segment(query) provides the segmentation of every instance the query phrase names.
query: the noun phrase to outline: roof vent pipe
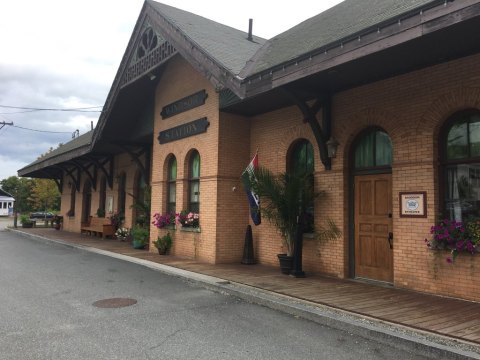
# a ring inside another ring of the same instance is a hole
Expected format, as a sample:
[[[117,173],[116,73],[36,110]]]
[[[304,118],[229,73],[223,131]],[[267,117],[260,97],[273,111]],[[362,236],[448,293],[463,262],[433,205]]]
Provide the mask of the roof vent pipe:
[[[253,41],[252,31],[253,25],[253,19],[249,19],[249,27],[248,36],[247,40],[252,41]]]
[[[91,121],[91,130],[95,129],[94,128],[93,125],[93,121]]]

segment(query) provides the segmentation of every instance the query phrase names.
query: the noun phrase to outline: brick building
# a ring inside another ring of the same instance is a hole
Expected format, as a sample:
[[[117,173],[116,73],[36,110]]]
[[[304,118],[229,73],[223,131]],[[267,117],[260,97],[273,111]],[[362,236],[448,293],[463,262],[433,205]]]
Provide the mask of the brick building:
[[[302,160],[313,162],[315,189],[323,193],[314,203],[314,224],[319,227],[331,218],[342,230],[341,238],[321,242],[305,233],[303,255],[303,270],[344,278],[368,279],[420,291],[480,301],[480,283],[475,282],[479,255],[460,254],[452,265],[445,261],[446,251],[428,251],[424,239],[431,237],[429,228],[443,218],[461,221],[480,215],[480,108],[480,1],[360,1],[348,0],[267,41],[184,11],[146,0],[96,128],[18,171],[21,176],[54,178],[61,190],[65,230],[80,231],[81,224],[100,207],[109,212],[124,212],[126,227],[136,223],[131,194],[139,196],[150,185],[152,212],[189,210],[200,213],[200,227],[168,229],[174,236],[173,254],[213,263],[239,262],[242,258],[245,229],[250,220],[248,206],[239,177],[258,149],[260,164],[279,174]],[[255,256],[259,263],[277,265],[276,255],[282,252],[282,242],[274,227],[265,222],[253,228]],[[327,142],[334,139],[339,143],[336,158],[328,157]],[[168,231],[150,226],[150,240]]]

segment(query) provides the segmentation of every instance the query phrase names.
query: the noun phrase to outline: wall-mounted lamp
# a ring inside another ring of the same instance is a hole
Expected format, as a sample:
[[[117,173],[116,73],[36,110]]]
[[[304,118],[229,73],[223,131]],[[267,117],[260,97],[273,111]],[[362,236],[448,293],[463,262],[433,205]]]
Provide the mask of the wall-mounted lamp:
[[[149,72],[148,75],[149,79],[152,81],[156,79],[156,75],[151,72]]]
[[[327,149],[327,153],[329,158],[335,158],[339,144],[339,142],[332,136],[326,143]]]

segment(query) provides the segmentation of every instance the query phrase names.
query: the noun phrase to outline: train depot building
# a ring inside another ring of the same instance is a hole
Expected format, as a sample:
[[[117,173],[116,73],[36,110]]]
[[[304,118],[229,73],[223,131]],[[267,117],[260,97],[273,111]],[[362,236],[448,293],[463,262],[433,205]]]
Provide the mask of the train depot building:
[[[135,198],[149,196],[152,214],[185,210],[198,214],[197,226],[162,229],[150,225],[150,242],[169,231],[175,239],[171,254],[211,263],[238,263],[242,259],[246,225],[251,223],[248,204],[239,178],[256,153],[260,164],[279,174],[298,167],[312,167],[315,190],[323,194],[313,202],[313,227],[320,227],[331,219],[342,231],[340,238],[319,242],[312,233],[304,233],[303,270],[340,278],[367,279],[417,291],[480,301],[480,284],[476,276],[480,268],[480,255],[461,251],[453,263],[445,261],[450,251],[429,249],[424,241],[432,239],[431,228],[445,219],[464,224],[480,216],[480,30],[480,1],[385,0],[380,2],[347,0],[268,40],[157,2],[145,1],[96,127],[18,171],[20,176],[55,179],[62,193],[61,210],[64,231],[80,232],[81,225],[101,207],[108,217],[121,212],[125,217],[124,227],[132,227],[138,214],[133,204]],[[255,262],[278,266],[277,254],[285,252],[279,233],[266,221],[253,228]],[[335,155],[326,146],[334,145]]]

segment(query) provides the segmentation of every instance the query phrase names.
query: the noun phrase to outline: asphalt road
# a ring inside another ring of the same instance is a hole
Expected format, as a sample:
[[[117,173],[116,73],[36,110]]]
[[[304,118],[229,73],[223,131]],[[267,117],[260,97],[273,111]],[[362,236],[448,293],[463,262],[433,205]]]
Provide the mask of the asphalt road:
[[[7,227],[8,226],[13,226],[13,218],[11,217],[0,217],[0,231]]]
[[[0,231],[0,359],[197,359],[277,359],[424,359],[411,352],[375,342],[350,333],[330,328],[240,300],[234,297],[217,293],[139,265],[57,244],[28,239],[6,231]],[[92,305],[96,301],[111,298],[130,298],[138,301],[135,305],[119,308],[99,308]]]

